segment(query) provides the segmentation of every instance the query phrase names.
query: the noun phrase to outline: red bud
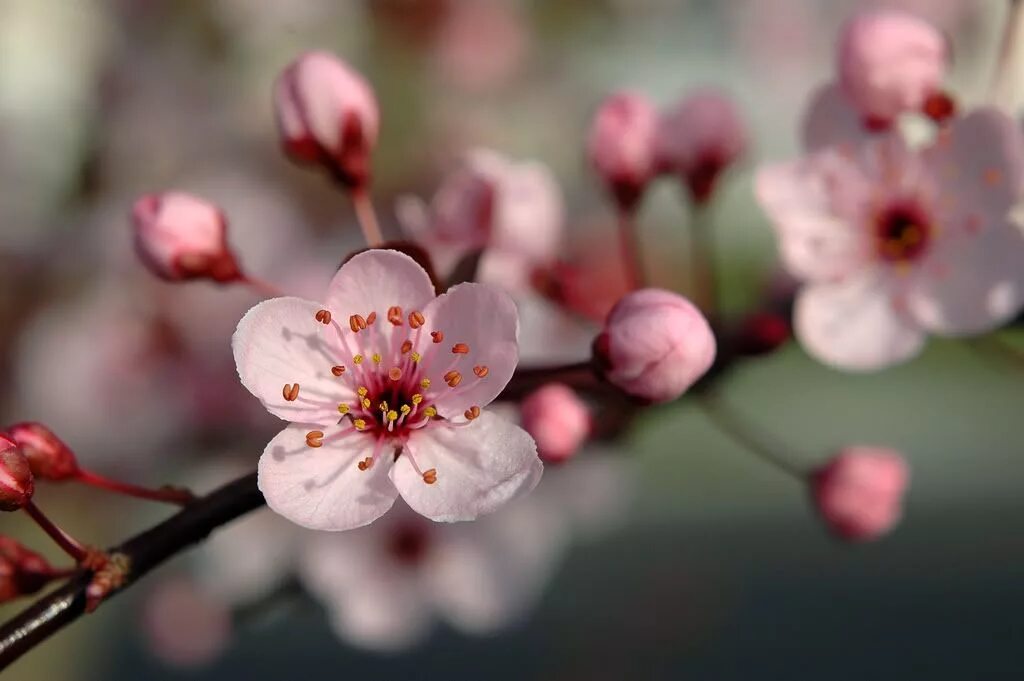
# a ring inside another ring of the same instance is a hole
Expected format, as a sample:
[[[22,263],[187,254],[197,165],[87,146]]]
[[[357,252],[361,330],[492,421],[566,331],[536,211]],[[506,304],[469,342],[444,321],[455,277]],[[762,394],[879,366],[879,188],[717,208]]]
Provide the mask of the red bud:
[[[28,460],[33,476],[50,480],[63,480],[74,477],[78,474],[79,470],[75,456],[69,447],[44,425],[34,422],[22,422],[8,428],[8,434],[20,448]]]
[[[31,499],[34,492],[34,480],[28,460],[15,442],[6,436],[0,434],[0,511],[16,511],[25,506]]]

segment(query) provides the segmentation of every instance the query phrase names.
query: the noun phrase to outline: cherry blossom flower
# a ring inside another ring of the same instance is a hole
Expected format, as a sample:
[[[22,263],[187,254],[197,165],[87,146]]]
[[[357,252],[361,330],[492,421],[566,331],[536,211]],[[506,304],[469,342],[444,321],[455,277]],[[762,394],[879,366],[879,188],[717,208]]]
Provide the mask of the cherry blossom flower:
[[[843,539],[858,541],[875,539],[891,530],[898,522],[902,514],[902,499],[909,480],[909,468],[900,453],[889,448],[866,446],[851,446],[844,449],[811,476],[811,493],[817,509],[830,530]]]
[[[763,167],[756,176],[756,195],[776,229],[782,259],[790,273],[805,282],[794,304],[794,331],[806,350],[823,362],[847,370],[877,370],[906,360],[920,352],[928,333],[951,336],[979,334],[1000,326],[1024,305],[1024,236],[1007,216],[1019,195],[1024,164],[1024,144],[1016,124],[998,111],[983,109],[950,123],[928,147],[912,151],[895,132],[857,146],[831,146],[796,161]]]
[[[292,298],[275,298],[253,307],[240,322],[232,344],[241,381],[272,413],[292,423],[269,443],[259,463],[259,485],[272,509],[298,524],[315,529],[344,530],[368,524],[385,513],[400,493],[412,509],[436,521],[472,520],[535,487],[543,470],[532,439],[521,429],[483,410],[509,382],[517,362],[518,317],[513,301],[499,289],[481,284],[461,284],[437,298],[427,273],[408,256],[394,251],[374,250],[355,255],[336,273],[323,304]]]
[[[523,426],[537,442],[538,452],[544,461],[554,463],[563,462],[575,455],[592,430],[591,416],[587,406],[572,388],[562,383],[549,383],[530,394],[523,400],[521,408]]]
[[[164,581],[156,585],[147,598],[142,616],[142,630],[152,652],[165,662],[180,667],[200,667],[213,661],[228,647],[232,634],[231,612],[221,602],[185,579],[177,578]]]
[[[655,173],[655,138],[658,125],[658,115],[654,106],[646,96],[635,92],[623,91],[614,94],[605,99],[596,112],[587,139],[587,150],[590,163],[622,210],[633,210]]]

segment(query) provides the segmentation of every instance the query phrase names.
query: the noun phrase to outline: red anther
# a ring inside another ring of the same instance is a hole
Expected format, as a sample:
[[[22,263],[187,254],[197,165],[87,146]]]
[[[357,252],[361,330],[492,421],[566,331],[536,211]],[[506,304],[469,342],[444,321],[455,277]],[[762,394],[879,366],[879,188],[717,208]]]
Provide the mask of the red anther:
[[[308,447],[315,448],[321,447],[323,443],[324,433],[318,430],[314,430],[307,433],[305,440]]]
[[[361,316],[357,314],[350,316],[349,321],[350,328],[353,333],[357,333],[361,330],[365,329],[367,325],[365,319]]]
[[[469,346],[464,343],[458,343],[453,346],[451,350],[453,354],[468,354],[470,350]]]
[[[388,309],[387,318],[390,323],[396,326],[401,326],[403,323],[403,312],[401,307],[397,306],[393,306]]]
[[[437,473],[436,469],[432,468],[423,473],[423,481],[427,484],[432,484],[436,483],[437,479]]]
[[[400,347],[401,354],[408,354],[412,350],[413,344],[410,340],[407,340],[402,343],[401,348]]]
[[[402,377],[403,373],[400,367],[395,366],[390,369],[388,375],[391,381],[398,382]]]
[[[425,319],[422,313],[418,311],[414,311],[409,314],[409,324],[411,328],[416,329],[420,328],[425,323]]]
[[[377,316],[376,311],[371,311],[366,318],[366,323],[368,326],[374,324],[376,320]]]
[[[439,331],[434,331],[430,334],[434,343],[437,344],[443,342],[444,336],[443,332]]]
[[[367,470],[372,467],[373,463],[372,457],[367,457],[357,463],[357,468],[361,471]]]
[[[459,385],[462,379],[461,374],[457,371],[453,370],[446,373],[443,378],[448,385],[453,388]]]
[[[332,373],[335,377],[339,377],[345,373],[346,369],[343,365],[336,365],[331,368]]]
[[[480,407],[474,405],[465,411],[464,415],[467,420],[472,420],[480,416],[481,411]]]
[[[475,375],[479,378],[483,378],[487,376],[489,372],[488,366],[483,365],[476,365],[473,369]]]
[[[332,317],[331,312],[325,309],[321,309],[316,312],[315,316],[315,320],[325,325],[330,324]]]
[[[282,391],[283,398],[287,401],[295,401],[299,394],[300,387],[298,383],[293,384],[285,384]]]

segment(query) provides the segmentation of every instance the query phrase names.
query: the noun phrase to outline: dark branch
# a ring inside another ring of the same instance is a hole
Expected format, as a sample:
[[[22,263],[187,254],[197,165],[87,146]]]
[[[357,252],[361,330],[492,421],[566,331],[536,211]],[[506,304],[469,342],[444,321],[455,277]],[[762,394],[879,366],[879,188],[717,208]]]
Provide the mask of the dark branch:
[[[254,472],[224,486],[197,500],[167,520],[111,549],[111,553],[122,553],[132,561],[130,571],[120,590],[128,587],[155,567],[177,553],[207,537],[214,529],[264,504],[264,499],[257,487],[257,476]],[[82,571],[62,586],[44,597],[0,627],[0,670],[5,669],[23,654],[78,618],[85,611],[86,589],[92,575]]]

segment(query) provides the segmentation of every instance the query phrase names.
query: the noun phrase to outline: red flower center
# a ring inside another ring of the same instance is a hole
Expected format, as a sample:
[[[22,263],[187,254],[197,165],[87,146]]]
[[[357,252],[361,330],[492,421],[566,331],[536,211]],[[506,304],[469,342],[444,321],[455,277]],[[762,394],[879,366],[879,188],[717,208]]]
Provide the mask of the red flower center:
[[[876,246],[878,255],[882,260],[896,264],[911,262],[921,257],[928,249],[933,230],[927,215],[914,204],[896,204],[881,212],[876,221]]]

